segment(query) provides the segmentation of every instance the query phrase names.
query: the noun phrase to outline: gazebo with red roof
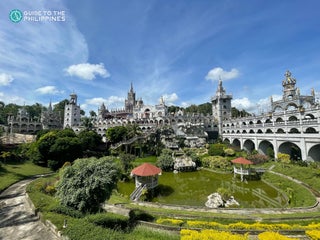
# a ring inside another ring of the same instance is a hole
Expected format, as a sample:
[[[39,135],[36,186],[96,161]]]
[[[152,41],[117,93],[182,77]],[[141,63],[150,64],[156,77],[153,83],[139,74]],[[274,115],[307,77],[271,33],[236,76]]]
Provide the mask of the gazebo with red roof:
[[[243,181],[243,176],[245,175],[249,175],[253,173],[256,174],[256,172],[255,171],[251,171],[250,166],[251,165],[254,163],[242,157],[238,157],[240,158],[237,158],[230,161],[234,164],[240,164],[240,168],[236,168],[236,166],[234,166],[234,176],[235,178],[236,174],[240,174],[241,178],[241,181]],[[242,169],[244,165],[248,165],[250,167],[248,168]]]
[[[138,188],[142,186],[145,186],[145,188],[150,189],[155,188],[158,184],[158,176],[161,175],[162,171],[161,169],[149,163],[145,163],[135,168],[131,171],[131,176],[134,176],[135,178],[135,184],[136,188]]]

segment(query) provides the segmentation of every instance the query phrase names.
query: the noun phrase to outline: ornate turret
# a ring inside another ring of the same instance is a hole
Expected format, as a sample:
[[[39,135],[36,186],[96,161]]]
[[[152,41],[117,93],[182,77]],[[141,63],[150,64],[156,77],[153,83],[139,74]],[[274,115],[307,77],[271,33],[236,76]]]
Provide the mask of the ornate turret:
[[[287,70],[284,76],[285,76],[285,78],[282,82],[283,88],[283,99],[285,100],[289,100],[294,98],[297,94],[297,90],[295,86],[296,82],[296,79],[292,77],[291,72]]]

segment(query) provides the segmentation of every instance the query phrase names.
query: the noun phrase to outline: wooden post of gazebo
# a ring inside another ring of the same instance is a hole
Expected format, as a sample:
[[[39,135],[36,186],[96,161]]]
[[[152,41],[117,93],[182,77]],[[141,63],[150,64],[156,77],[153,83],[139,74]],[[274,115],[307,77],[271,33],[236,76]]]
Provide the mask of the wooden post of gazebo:
[[[238,157],[240,158],[237,158],[231,161],[234,164],[240,164],[240,169],[236,168],[236,166],[234,166],[234,176],[235,178],[236,174],[239,174],[241,178],[241,181],[243,181],[243,176],[246,175],[250,175],[251,173],[250,169],[250,165],[254,163],[242,157]],[[249,165],[249,169],[243,169],[243,165]]]
[[[131,176],[135,176],[135,188],[134,192],[129,197],[133,200],[138,200],[140,197],[143,189],[152,189],[158,186],[158,176],[161,175],[162,170],[159,168],[153,165],[148,163],[145,163],[135,168],[131,171]]]

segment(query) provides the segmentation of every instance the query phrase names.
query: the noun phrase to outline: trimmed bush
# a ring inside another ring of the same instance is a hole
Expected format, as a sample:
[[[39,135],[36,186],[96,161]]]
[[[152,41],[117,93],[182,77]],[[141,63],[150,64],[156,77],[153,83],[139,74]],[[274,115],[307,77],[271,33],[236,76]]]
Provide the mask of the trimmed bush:
[[[94,223],[95,225],[116,230],[122,229],[120,230],[126,230],[129,226],[129,218],[124,216],[111,213],[98,213],[100,214],[91,215],[87,217],[87,219],[90,223]]]
[[[131,223],[135,223],[135,222],[140,220],[141,221],[153,221],[154,219],[155,218],[151,215],[147,213],[142,210],[138,209],[134,209],[130,211],[129,214],[130,221]]]
[[[55,207],[49,210],[52,212],[56,212],[54,213],[62,214],[72,217],[76,218],[80,218],[84,217],[84,214],[82,213],[81,212],[69,207],[61,205],[57,205],[59,206],[55,206]]]

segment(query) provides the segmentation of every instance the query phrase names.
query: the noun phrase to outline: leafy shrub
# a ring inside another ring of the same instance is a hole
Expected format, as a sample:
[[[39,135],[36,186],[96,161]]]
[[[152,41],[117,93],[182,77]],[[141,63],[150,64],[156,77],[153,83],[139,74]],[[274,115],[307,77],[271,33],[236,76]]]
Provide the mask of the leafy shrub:
[[[91,223],[84,219],[75,219],[74,221],[73,219],[73,224],[69,224],[67,228],[64,231],[65,235],[67,235],[70,240],[86,240],[90,239],[99,240],[124,240],[126,239],[124,234],[120,232],[116,231],[112,229],[100,227],[95,225],[96,224]]]
[[[174,161],[172,155],[172,150],[167,149],[163,149],[160,156],[157,159],[156,165],[164,171],[172,171],[174,166]]]
[[[136,221],[153,221],[154,219],[155,218],[151,215],[147,213],[142,210],[138,209],[134,209],[129,212],[129,218],[131,223],[136,223]]]
[[[45,192],[46,193],[50,195],[54,195],[56,192],[56,191],[55,187],[51,185],[47,185],[44,190]]]
[[[235,151],[231,148],[228,148],[224,149],[224,154],[227,156],[234,156],[235,155]]]
[[[56,206],[49,210],[52,212],[59,213],[57,214],[62,214],[75,218],[81,218],[85,215],[83,213],[72,208],[65,206],[61,205],[57,205],[59,206]]]
[[[208,152],[209,155],[212,156],[224,156],[224,151],[225,145],[223,144],[217,144],[219,143],[210,145]]]
[[[226,157],[218,156],[210,156],[202,158],[202,166],[205,167],[212,169],[218,168],[223,169],[227,169],[230,165],[231,167],[231,163]]]
[[[289,164],[290,162],[290,155],[288,154],[283,153],[279,152],[277,155],[277,157],[278,161],[279,161],[283,164]]]
[[[258,154],[253,154],[248,156],[247,159],[251,161],[255,164],[261,164],[267,162],[269,159],[269,157],[265,155],[261,154],[256,153]]]
[[[98,213],[100,214],[90,215],[86,219],[90,222],[102,227],[117,230],[122,229],[120,230],[125,230],[128,228],[129,218],[124,216],[119,215],[110,213]]]

